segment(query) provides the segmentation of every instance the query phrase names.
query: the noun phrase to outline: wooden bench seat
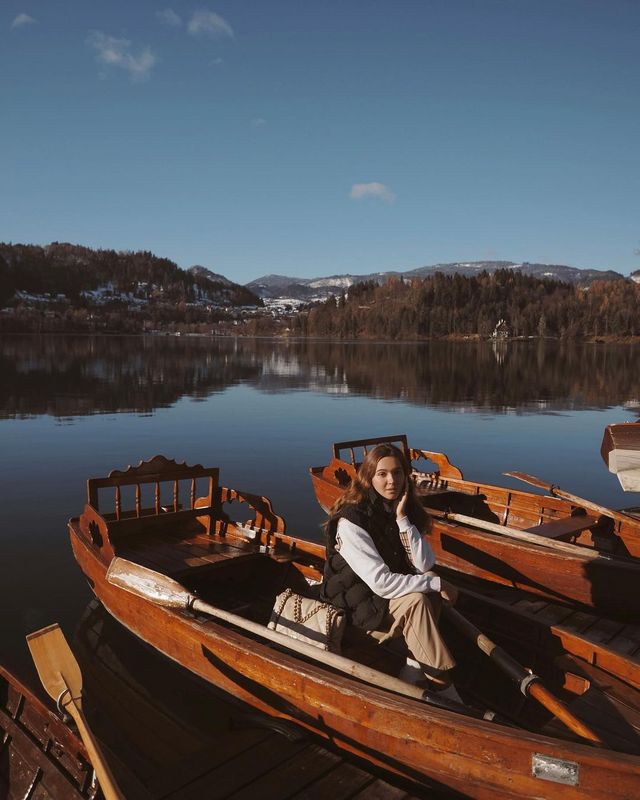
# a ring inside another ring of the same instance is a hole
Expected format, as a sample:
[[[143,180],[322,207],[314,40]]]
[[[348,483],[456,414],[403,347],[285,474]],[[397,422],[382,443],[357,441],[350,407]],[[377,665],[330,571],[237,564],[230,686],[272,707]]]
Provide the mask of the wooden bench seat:
[[[599,519],[596,517],[585,514],[562,518],[524,529],[529,533],[534,533],[547,538],[560,539],[568,539],[595,525]]]
[[[188,574],[210,569],[220,562],[232,560],[254,558],[260,555],[253,543],[236,541],[229,543],[217,537],[206,535],[199,535],[182,539],[174,537],[148,534],[118,546],[117,555],[168,575],[176,579]]]

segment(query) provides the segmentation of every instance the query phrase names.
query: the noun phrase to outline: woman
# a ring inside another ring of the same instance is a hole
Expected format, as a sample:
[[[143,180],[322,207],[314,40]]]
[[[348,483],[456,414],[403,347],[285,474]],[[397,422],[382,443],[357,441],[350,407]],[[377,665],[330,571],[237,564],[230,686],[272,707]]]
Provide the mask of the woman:
[[[367,453],[351,486],[333,506],[326,526],[327,554],[321,595],[323,600],[345,610],[350,623],[374,634],[381,642],[402,634],[411,655],[399,676],[418,684],[425,681],[430,688],[446,692],[448,696],[460,700],[451,683],[451,672],[455,662],[441,636],[437,624],[442,599],[455,603],[457,589],[431,571],[436,558],[424,534],[429,528],[429,519],[414,495],[409,463],[401,451],[391,444],[380,444]]]

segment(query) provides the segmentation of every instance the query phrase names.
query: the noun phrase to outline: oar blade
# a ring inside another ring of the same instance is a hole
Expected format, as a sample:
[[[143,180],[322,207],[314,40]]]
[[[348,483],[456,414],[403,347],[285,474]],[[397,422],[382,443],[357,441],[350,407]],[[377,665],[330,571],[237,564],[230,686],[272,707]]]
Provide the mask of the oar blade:
[[[59,625],[55,623],[26,636],[27,643],[43,686],[49,695],[56,701],[64,691],[68,689],[74,698],[80,698],[82,689],[82,678],[79,666],[69,646]]]
[[[100,785],[106,800],[126,800],[117,785],[97,740],[89,728],[81,707],[82,677],[80,667],[68,644],[60,627],[56,623],[26,636],[28,646],[43,685],[50,696],[61,703],[74,719],[93,765]]]
[[[186,608],[191,597],[187,590],[177,582],[167,576],[117,556],[112,560],[107,572],[107,579],[109,583],[125,590],[139,597],[150,600],[164,607],[179,608]]]

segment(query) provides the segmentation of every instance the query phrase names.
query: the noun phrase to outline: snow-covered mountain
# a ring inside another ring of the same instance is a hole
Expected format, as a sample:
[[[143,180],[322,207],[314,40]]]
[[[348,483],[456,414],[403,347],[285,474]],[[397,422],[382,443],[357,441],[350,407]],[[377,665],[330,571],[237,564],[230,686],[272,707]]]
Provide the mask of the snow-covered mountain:
[[[382,283],[394,276],[401,276],[405,278],[424,278],[437,272],[470,276],[476,275],[484,271],[492,273],[499,269],[512,269],[540,278],[549,278],[585,287],[597,280],[625,280],[624,276],[612,270],[583,269],[562,265],[553,265],[523,262],[519,263],[508,261],[476,261],[464,262],[440,263],[405,271],[392,271],[358,275],[347,274],[313,278],[309,279],[277,275],[267,275],[246,284],[247,288],[263,299],[292,299],[300,301],[310,301],[326,299],[329,295],[336,295],[356,283],[367,281]]]
[[[308,302],[326,299],[331,295],[338,295],[355,283],[372,280],[383,282],[391,276],[401,273],[386,272],[369,275],[354,275],[350,274],[313,278],[309,279],[274,275],[268,275],[246,284],[247,288],[263,299],[291,299]]]

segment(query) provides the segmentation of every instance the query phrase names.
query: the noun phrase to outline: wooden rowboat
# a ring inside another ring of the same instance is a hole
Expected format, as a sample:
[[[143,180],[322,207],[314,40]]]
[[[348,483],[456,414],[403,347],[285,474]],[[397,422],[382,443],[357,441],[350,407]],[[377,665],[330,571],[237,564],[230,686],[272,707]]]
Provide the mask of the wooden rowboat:
[[[25,686],[4,668],[0,667],[0,730],[2,737],[0,748],[0,797],[9,799],[30,798],[41,800],[96,800],[103,797],[95,781],[93,770],[84,747],[76,735]]]
[[[566,705],[567,715],[590,727],[603,745],[587,744],[496,670],[495,665],[453,627],[444,631],[460,662],[460,689],[469,706],[425,703],[420,690],[393,677],[403,658],[359,636],[346,640],[341,656],[290,640],[265,628],[276,595],[286,587],[310,594],[322,574],[324,547],[285,534],[285,525],[266,498],[219,486],[217,469],[186,466],[157,456],[150,461],[88,482],[88,502],[82,514],[68,523],[74,555],[94,591],[109,612],[137,636],[225,692],[273,716],[290,720],[341,748],[423,786],[444,787],[475,798],[627,798],[640,796],[640,663],[584,638],[567,627],[563,629],[503,601],[463,592],[459,607],[515,657],[534,670]],[[508,723],[482,718],[487,705],[500,713]],[[249,514],[248,522],[233,521],[241,516],[232,500]],[[137,581],[127,583],[127,570]],[[113,497],[105,507],[105,494]]]
[[[430,474],[415,470],[414,477],[425,507],[432,513],[433,527],[430,539],[440,565],[485,580],[531,592],[557,602],[578,603],[608,615],[638,620],[640,613],[640,519],[626,513],[610,511],[550,486],[557,496],[543,495],[465,480],[461,472],[444,454],[409,448],[405,435],[338,443],[333,445],[334,457],[327,466],[310,468],[315,494],[321,506],[327,511],[339,497],[355,475],[360,453],[378,443],[393,442],[405,450],[414,466],[423,458],[437,466]],[[519,473],[510,473],[541,486],[546,485]]]

